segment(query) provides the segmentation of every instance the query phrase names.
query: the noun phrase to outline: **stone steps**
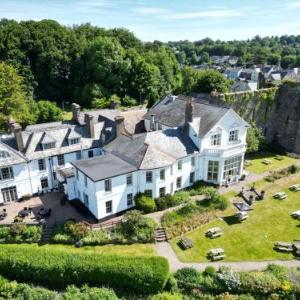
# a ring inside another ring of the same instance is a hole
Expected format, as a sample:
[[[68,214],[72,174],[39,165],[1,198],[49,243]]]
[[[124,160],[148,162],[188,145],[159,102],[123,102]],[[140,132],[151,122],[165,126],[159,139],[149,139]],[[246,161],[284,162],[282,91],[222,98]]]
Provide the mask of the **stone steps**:
[[[52,226],[48,226],[43,229],[41,242],[46,242],[50,241],[54,230],[54,227]]]
[[[165,230],[163,227],[159,227],[159,229],[158,227],[155,234],[155,238],[156,242],[163,242],[167,241],[167,238]]]

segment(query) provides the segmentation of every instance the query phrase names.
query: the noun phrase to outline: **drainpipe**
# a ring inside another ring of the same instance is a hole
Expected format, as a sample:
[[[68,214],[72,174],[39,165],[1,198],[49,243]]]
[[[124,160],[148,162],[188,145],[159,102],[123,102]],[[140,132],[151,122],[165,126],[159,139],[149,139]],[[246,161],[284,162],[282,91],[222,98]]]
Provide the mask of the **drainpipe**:
[[[32,181],[31,177],[29,163],[31,162],[27,162],[26,164],[28,173],[29,174],[29,178],[31,191],[31,195],[33,195],[33,188]]]
[[[52,157],[49,157],[48,160],[49,161],[50,173],[51,183],[52,189],[54,189],[54,185],[53,172]]]

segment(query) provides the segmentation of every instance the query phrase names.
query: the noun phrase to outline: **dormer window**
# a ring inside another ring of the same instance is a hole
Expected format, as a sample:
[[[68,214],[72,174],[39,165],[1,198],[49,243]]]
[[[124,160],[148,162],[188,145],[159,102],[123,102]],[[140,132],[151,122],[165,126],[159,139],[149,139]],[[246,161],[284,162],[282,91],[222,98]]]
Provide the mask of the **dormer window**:
[[[78,137],[74,138],[69,138],[69,145],[79,144],[80,142],[80,138]]]
[[[43,143],[42,146],[43,146],[43,150],[47,150],[50,149],[55,148],[55,142],[51,142],[49,143]]]
[[[216,135],[212,135],[211,138],[211,146],[217,146],[221,145],[221,134],[214,134]]]
[[[231,132],[230,130],[229,137],[229,142],[233,142],[238,141],[238,130],[232,130]]]
[[[6,151],[0,150],[0,159],[6,158],[10,157],[10,154]]]

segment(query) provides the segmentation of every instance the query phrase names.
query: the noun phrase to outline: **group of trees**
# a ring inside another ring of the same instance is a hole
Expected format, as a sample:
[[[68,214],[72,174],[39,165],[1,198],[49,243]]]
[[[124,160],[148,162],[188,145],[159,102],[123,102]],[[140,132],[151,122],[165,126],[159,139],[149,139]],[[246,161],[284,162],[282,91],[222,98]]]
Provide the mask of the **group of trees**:
[[[180,64],[194,65],[200,63],[210,63],[210,57],[216,55],[220,56],[227,55],[239,57],[238,65],[266,64],[279,65],[283,68],[296,67],[300,66],[300,35],[296,36],[292,35],[285,35],[280,37],[276,36],[268,37],[263,37],[257,36],[252,39],[241,41],[234,40],[232,41],[223,41],[217,40],[215,41],[209,38],[194,42],[187,41],[169,42],[168,45],[176,50],[176,56]]]
[[[4,107],[0,114],[0,130],[4,129],[8,116],[12,116],[23,125],[30,123],[62,120],[62,112],[59,108],[66,102],[76,102],[87,108],[107,108],[117,104],[128,106],[147,103],[149,107],[156,101],[168,93],[209,92],[213,90],[226,91],[227,82],[219,73],[212,71],[208,73],[208,79],[205,74],[194,70],[188,67],[182,69],[176,58],[173,50],[167,45],[159,42],[143,43],[130,32],[124,29],[112,29],[108,30],[86,24],[70,27],[65,27],[52,20],[18,22],[11,20],[1,19],[0,24],[0,96],[0,105]],[[40,99],[46,99],[52,102],[38,101]]]

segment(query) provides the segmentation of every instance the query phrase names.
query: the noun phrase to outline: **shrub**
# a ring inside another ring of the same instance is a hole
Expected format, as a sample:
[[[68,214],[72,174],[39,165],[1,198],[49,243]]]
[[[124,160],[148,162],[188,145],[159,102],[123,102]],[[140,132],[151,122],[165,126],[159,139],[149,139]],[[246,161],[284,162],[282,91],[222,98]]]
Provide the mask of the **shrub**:
[[[224,210],[228,207],[229,203],[228,199],[224,196],[222,195],[217,199],[215,200],[213,204],[216,209]]]
[[[275,277],[281,281],[289,280],[289,269],[283,266],[275,265],[276,264],[271,264],[267,267],[266,271],[274,275]]]
[[[77,222],[70,220],[65,223],[64,228],[65,233],[69,234],[74,240],[79,240],[85,237],[88,233],[88,228],[85,223],[81,222]]]
[[[292,164],[292,165],[288,167],[288,173],[293,174],[295,174],[299,172],[300,171],[300,167],[294,164]]]
[[[154,236],[157,226],[156,222],[152,219],[148,217],[143,216],[139,211],[134,210],[126,213],[123,218],[123,221],[120,226],[120,229],[125,238],[126,238],[130,241],[135,242],[139,241],[140,242],[150,242],[154,241]]]
[[[145,213],[149,213],[155,211],[156,207],[155,202],[153,199],[142,194],[138,194],[137,196],[136,194],[135,200],[136,206],[138,210],[140,210]]]
[[[112,242],[111,237],[108,232],[107,230],[102,229],[98,229],[96,230],[90,230],[88,233],[82,240],[85,245],[104,245]]]
[[[0,227],[0,240],[2,240],[6,241],[10,236],[10,227]]]
[[[167,260],[161,257],[134,257],[101,255],[96,253],[70,253],[53,249],[49,250],[30,248],[18,248],[7,245],[3,245],[0,254],[0,273],[5,276],[26,282],[48,286],[52,288],[61,288],[71,284],[79,286],[86,284],[93,286],[106,285],[117,288],[132,290],[137,293],[148,294],[160,292],[164,287],[166,282],[169,277],[169,268]]]
[[[216,275],[216,269],[212,266],[207,266],[204,271],[204,275],[210,276],[213,277]]]
[[[174,275],[174,276],[178,281],[190,283],[194,284],[198,284],[200,281],[201,275],[198,271],[193,268],[191,268],[185,267],[187,268],[178,269]]]
[[[14,237],[21,236],[25,233],[27,226],[26,224],[22,223],[13,223],[11,227],[10,228],[10,234]]]
[[[172,195],[168,194],[163,197],[161,197],[154,199],[156,205],[156,209],[159,210],[164,210],[170,207],[173,207],[189,201],[190,199],[190,195],[188,191],[179,191]]]
[[[222,267],[218,270],[217,275],[217,279],[221,286],[222,287],[224,288],[224,291],[237,291],[239,288],[241,284],[239,276],[239,274],[232,271],[230,268],[226,267]]]
[[[164,292],[159,294],[158,294],[151,297],[150,300],[182,300],[183,298],[184,297],[180,294],[176,293],[174,294],[166,292]]]
[[[74,244],[75,242],[75,240],[69,235],[65,233],[54,233],[54,235],[52,237],[52,241],[53,243],[62,244]]]
[[[42,235],[42,231],[41,227],[37,226],[28,226],[24,232],[23,233],[23,237],[24,241],[29,242],[37,242],[41,239]]]
[[[105,288],[91,288],[85,285],[81,288],[80,289],[74,286],[71,286],[67,287],[66,292],[61,295],[60,300],[72,300],[76,299],[77,300],[97,299],[110,300],[117,300],[118,298],[113,290]]]
[[[171,275],[168,280],[166,284],[165,289],[166,290],[173,293],[178,291],[178,286],[177,281],[175,277]]]

